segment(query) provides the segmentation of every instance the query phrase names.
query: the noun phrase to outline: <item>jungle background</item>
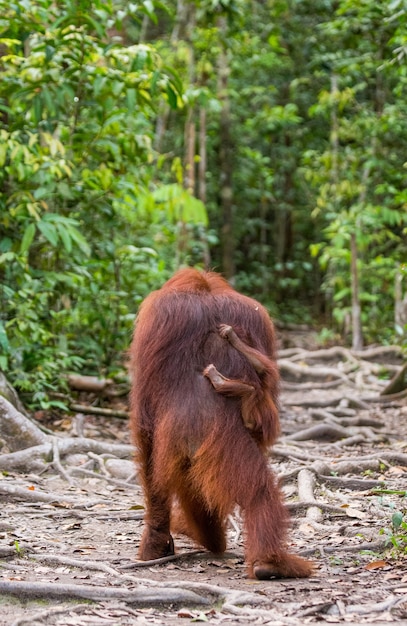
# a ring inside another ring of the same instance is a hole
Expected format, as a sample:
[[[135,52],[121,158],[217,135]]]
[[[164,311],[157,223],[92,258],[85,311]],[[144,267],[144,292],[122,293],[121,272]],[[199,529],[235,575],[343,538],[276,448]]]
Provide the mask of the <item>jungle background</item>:
[[[321,344],[344,343],[358,349],[369,343],[405,343],[407,230],[406,153],[407,13],[405,0],[377,2],[370,0],[185,0],[156,2],[27,0],[16,2],[0,0],[0,367],[30,406],[48,408],[61,402],[48,394],[64,385],[62,373],[73,371],[120,377],[139,302],[153,289],[158,288],[178,266],[187,264],[219,270],[241,291],[262,301],[279,324],[307,324],[318,330]]]
[[[0,0],[0,626],[83,626],[201,622],[285,626],[312,623],[407,623],[407,520],[406,516],[407,376],[407,0],[343,0]],[[281,435],[269,458],[293,520],[288,546],[316,563],[313,576],[305,580],[248,581],[244,561],[244,516],[238,508],[228,520],[228,552],[221,556],[199,551],[186,537],[175,537],[176,555],[161,560],[138,562],[137,550],[144,527],[144,504],[129,434],[127,353],[139,304],[150,291],[160,287],[178,267],[189,265],[221,271],[239,291],[264,302],[277,325],[281,382]]]

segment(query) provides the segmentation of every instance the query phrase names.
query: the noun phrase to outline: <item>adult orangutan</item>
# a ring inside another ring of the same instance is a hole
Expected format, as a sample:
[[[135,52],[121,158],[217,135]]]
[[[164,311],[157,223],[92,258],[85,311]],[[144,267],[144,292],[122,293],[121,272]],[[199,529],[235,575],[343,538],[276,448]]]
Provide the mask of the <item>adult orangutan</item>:
[[[288,517],[275,477],[268,466],[265,451],[279,433],[278,404],[278,372],[275,360],[275,337],[272,323],[265,309],[256,301],[238,293],[219,274],[190,268],[178,271],[161,289],[150,294],[140,307],[131,348],[131,369],[133,380],[131,399],[131,427],[136,446],[146,506],[145,528],[139,551],[140,560],[149,560],[173,554],[174,546],[170,530],[174,503],[181,516],[177,514],[176,527],[213,553],[223,553],[226,548],[226,517],[237,504],[242,509],[246,534],[245,553],[249,576],[264,580],[273,577],[303,577],[311,574],[312,564],[298,556],[288,553],[285,545]]]

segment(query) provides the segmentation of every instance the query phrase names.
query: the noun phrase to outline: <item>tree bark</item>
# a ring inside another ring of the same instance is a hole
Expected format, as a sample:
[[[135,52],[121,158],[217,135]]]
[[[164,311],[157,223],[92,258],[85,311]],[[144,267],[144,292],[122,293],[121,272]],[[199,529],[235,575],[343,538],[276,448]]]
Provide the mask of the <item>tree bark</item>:
[[[33,423],[21,413],[7,400],[0,395],[0,430],[2,439],[7,443],[7,445],[12,452],[20,450],[45,443],[47,439],[46,435]]]
[[[231,111],[230,102],[228,94],[228,81],[230,72],[227,48],[223,44],[221,50],[219,57],[219,99],[221,103],[220,124],[220,130],[219,134],[220,138],[219,158],[220,166],[220,192],[223,221],[222,232],[222,265],[225,278],[232,279],[235,273],[234,253],[235,249],[235,244],[233,230],[233,193],[232,180],[233,162],[232,155],[233,151],[231,135]],[[225,18],[220,18],[219,23],[223,41],[226,37],[226,22]]]
[[[193,106],[189,106],[185,126],[185,154],[184,177],[184,187],[193,195],[195,195],[195,162],[196,140],[196,127],[194,118],[195,114],[195,109]]]
[[[361,350],[363,347],[363,339],[361,317],[361,310],[359,292],[358,256],[356,237],[355,231],[351,235],[350,247],[351,257],[351,282],[352,304],[352,346],[353,350]]]
[[[403,295],[403,274],[400,266],[397,270],[395,280],[395,327],[398,332],[405,334],[405,328],[407,325],[407,292]]]
[[[201,106],[199,112],[199,153],[198,176],[198,197],[205,205],[207,200],[206,181],[207,155],[206,144],[206,137],[207,115],[205,106]]]

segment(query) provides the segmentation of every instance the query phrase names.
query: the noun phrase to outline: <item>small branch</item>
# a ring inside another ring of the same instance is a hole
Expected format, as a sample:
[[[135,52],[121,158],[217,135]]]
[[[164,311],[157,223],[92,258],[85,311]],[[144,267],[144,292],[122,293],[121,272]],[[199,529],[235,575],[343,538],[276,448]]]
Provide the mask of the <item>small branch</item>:
[[[314,499],[308,501],[306,500],[298,502],[290,502],[286,503],[286,506],[290,512],[295,513],[295,514],[311,507],[320,509],[327,512],[338,514],[346,514],[346,510],[343,508],[337,506],[324,503],[318,502]]]
[[[319,381],[303,383],[295,382],[290,382],[282,379],[281,385],[283,390],[292,391],[302,391],[320,389],[329,389],[338,387],[342,385],[343,383],[342,379],[338,378],[338,379],[331,381]],[[317,406],[319,402],[311,402],[309,406]]]
[[[87,500],[82,502],[77,498],[65,494],[61,496],[59,493],[46,493],[30,487],[18,487],[17,485],[0,481],[0,496],[7,496],[15,499],[32,502],[42,502],[51,503],[57,505],[70,504],[79,507],[90,507],[103,502],[101,499],[91,501]]]
[[[72,411],[77,411],[81,413],[92,415],[98,415],[108,417],[114,417],[122,419],[129,419],[129,413],[125,411],[96,407],[88,405],[84,405],[75,403],[70,403],[68,408]]]
[[[138,485],[130,482],[126,480],[118,480],[110,477],[103,474],[99,474],[95,472],[78,467],[75,467],[70,470],[71,474],[81,475],[91,477],[100,480],[102,480],[110,484],[115,485],[122,488],[125,487],[131,489],[137,489]]]
[[[38,612],[33,614],[30,610],[30,616],[21,617],[15,620],[10,626],[23,626],[24,624],[28,624],[28,626],[39,623],[47,623],[49,618],[63,614],[68,613],[72,613],[85,612],[88,608],[87,604],[83,603],[78,605],[73,606],[52,608],[47,610]]]
[[[304,504],[307,501],[311,503],[306,513],[306,517],[314,521],[318,522],[322,520],[322,514],[314,496],[315,480],[315,474],[306,469],[301,469],[298,475],[298,491],[300,504]]]
[[[60,457],[58,445],[58,441],[55,437],[52,442],[53,458],[52,465],[71,486],[73,482],[71,478],[62,466],[60,461]]]
[[[129,564],[124,565],[119,569],[124,570],[135,569],[152,566],[159,565],[178,560],[188,557],[194,556],[208,556],[209,552],[203,552],[200,550],[196,550],[192,551],[179,553],[156,559],[153,559],[145,561],[136,561]]]
[[[383,541],[379,541],[368,543],[368,542],[357,545],[353,544],[349,545],[322,546],[309,549],[301,550],[301,556],[310,556],[320,551],[321,552],[329,554],[329,553],[346,552],[368,552],[379,553],[386,548],[386,540],[381,540]]]
[[[355,605],[350,604],[344,607],[344,614],[347,615],[351,614],[360,615],[366,615],[374,613],[382,613],[400,604],[404,603],[407,599],[407,595],[398,596],[391,595],[388,599],[378,603],[354,604]],[[328,614],[332,615],[336,615],[340,613],[340,611],[337,605],[333,605],[328,611]]]
[[[107,387],[112,385],[114,381],[110,379],[101,379],[95,376],[89,376],[76,374],[72,374],[67,376],[68,383],[70,388],[74,390],[92,392],[99,393],[105,390]]]

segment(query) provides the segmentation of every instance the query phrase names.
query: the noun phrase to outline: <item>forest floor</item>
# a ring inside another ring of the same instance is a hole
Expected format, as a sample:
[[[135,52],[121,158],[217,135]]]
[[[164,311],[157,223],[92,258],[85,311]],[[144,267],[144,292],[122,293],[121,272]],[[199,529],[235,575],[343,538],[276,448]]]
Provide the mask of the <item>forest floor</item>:
[[[281,350],[280,363],[283,377],[282,404],[282,434],[269,460],[274,471],[278,473],[292,517],[289,549],[315,560],[315,573],[311,578],[258,581],[247,579],[243,557],[243,538],[238,511],[229,525],[228,552],[222,558],[198,550],[185,537],[175,537],[177,554],[163,563],[141,563],[136,560],[137,548],[143,528],[142,514],[143,498],[133,474],[127,422],[123,419],[91,415],[80,418],[80,433],[76,417],[37,415],[59,440],[76,437],[79,442],[75,452],[60,458],[54,446],[54,456],[41,467],[33,465],[29,471],[7,471],[0,475],[0,626],[44,625],[67,626],[123,626],[131,624],[158,624],[175,625],[202,622],[213,624],[257,624],[275,626],[322,623],[386,624],[392,622],[407,624],[407,532],[403,525],[407,520],[407,399],[402,393],[387,397],[380,395],[388,381],[403,366],[400,352],[378,349],[355,354],[341,348],[312,351],[297,347]],[[79,444],[91,439],[111,446],[111,452],[92,451]]]

